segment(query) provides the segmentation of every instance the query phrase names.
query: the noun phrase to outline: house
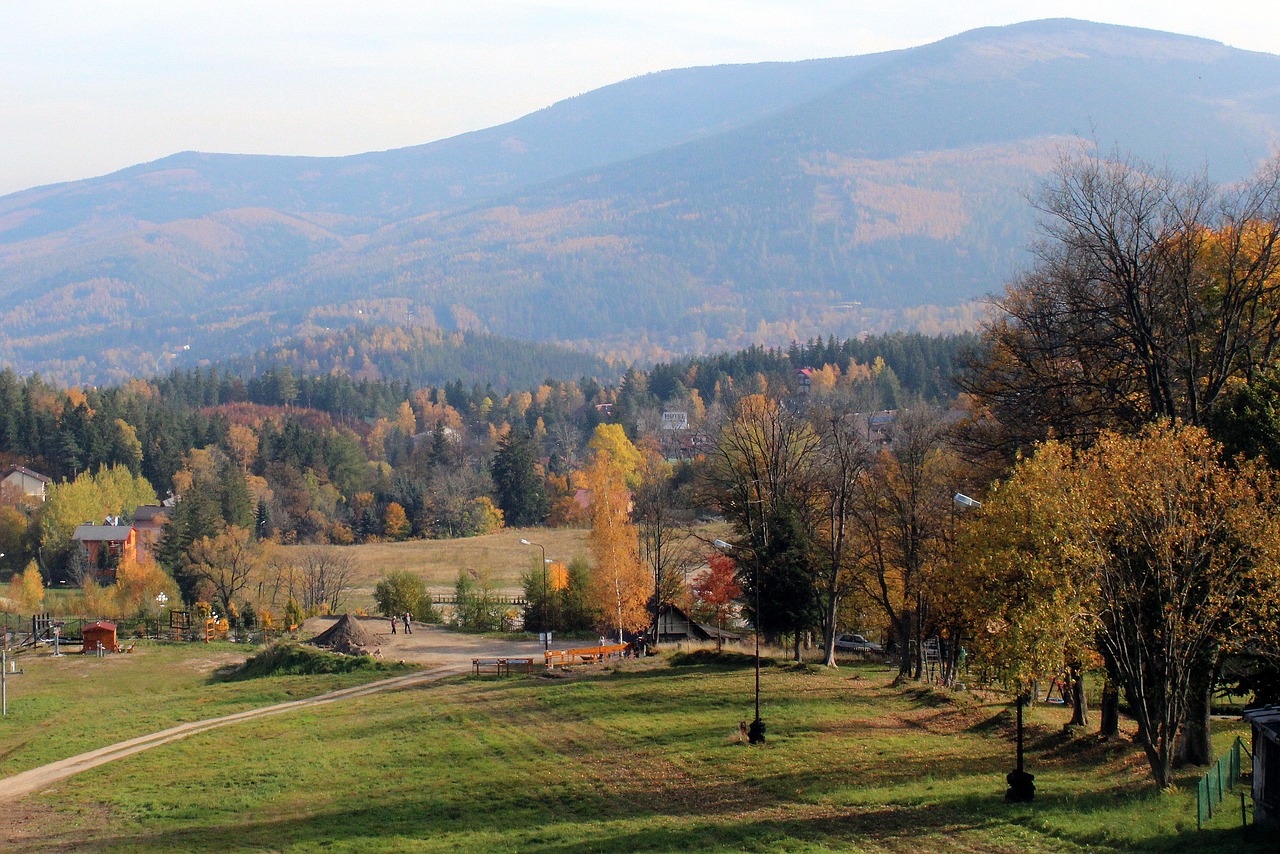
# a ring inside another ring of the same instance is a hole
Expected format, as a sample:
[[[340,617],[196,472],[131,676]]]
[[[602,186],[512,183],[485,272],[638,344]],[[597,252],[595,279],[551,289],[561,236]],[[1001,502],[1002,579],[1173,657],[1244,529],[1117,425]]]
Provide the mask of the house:
[[[1253,771],[1252,789],[1255,825],[1264,826],[1280,830],[1280,704],[1246,711],[1242,718],[1252,726],[1252,749]]]
[[[137,536],[137,556],[139,560],[154,556],[155,545],[163,534],[164,529],[167,524],[172,508],[161,505],[143,505],[138,507],[134,511],[132,524]]]
[[[692,619],[686,612],[674,605],[665,605],[660,611],[658,616],[656,638],[656,643],[668,643],[686,641],[712,641],[718,638],[723,641],[737,641],[741,639],[741,634],[735,632],[700,623]]]
[[[114,517],[99,525],[88,523],[77,526],[71,539],[85,548],[90,575],[100,584],[115,583],[117,565],[123,557],[137,558],[137,533],[133,526],[120,524],[119,517]]]
[[[21,466],[8,466],[0,472],[0,485],[17,491],[21,494],[37,499],[42,502],[45,500],[47,487],[51,482],[50,478]]]

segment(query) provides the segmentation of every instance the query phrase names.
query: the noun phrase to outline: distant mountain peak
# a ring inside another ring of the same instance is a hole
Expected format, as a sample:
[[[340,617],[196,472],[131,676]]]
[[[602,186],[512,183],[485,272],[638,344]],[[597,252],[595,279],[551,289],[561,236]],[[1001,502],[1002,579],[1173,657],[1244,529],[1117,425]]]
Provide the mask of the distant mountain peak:
[[[1280,56],[1237,50],[1206,39],[1068,19],[1050,19],[971,31],[921,47],[858,57],[671,70],[638,77],[570,98],[503,125],[413,147],[338,157],[228,155],[187,151],[100,177],[0,197],[0,360],[81,382],[165,368],[179,352],[216,360],[294,338],[310,324],[336,325],[375,313],[433,318],[442,327],[549,340],[632,358],[834,334],[845,338],[904,325],[933,330],[957,328],[977,315],[966,301],[994,290],[1023,262],[1035,222],[1025,200],[1052,168],[1055,153],[1079,140],[1223,179],[1243,177],[1280,141]]]

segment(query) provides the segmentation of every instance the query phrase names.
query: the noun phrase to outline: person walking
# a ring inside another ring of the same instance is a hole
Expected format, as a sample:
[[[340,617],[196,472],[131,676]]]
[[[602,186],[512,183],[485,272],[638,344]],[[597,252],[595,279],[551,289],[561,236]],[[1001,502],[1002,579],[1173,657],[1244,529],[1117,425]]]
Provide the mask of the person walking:
[[[394,635],[397,633],[397,619],[395,615],[391,615],[390,622],[391,633]]]
[[[404,629],[406,634],[412,634],[411,621],[411,615],[408,611],[403,614]]]

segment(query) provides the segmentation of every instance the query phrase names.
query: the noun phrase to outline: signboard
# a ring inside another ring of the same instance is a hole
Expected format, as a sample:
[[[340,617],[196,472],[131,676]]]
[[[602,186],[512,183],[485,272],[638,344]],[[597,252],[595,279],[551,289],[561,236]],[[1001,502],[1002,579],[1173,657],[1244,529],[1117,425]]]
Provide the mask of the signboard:
[[[662,430],[683,430],[688,429],[688,423],[687,412],[681,411],[672,411],[668,412],[664,412],[662,418]]]

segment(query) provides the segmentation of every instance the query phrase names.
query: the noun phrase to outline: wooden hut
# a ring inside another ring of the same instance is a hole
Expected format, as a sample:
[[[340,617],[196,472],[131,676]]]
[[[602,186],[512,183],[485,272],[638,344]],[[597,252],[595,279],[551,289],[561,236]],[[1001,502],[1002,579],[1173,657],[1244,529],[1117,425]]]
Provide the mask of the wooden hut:
[[[112,652],[117,651],[117,627],[115,623],[104,621],[98,621],[84,625],[82,630],[83,644],[83,652],[87,653],[102,650]]]
[[[1280,829],[1280,706],[1269,706],[1246,711],[1243,716],[1244,720],[1252,725],[1252,738],[1254,822],[1259,825]]]

